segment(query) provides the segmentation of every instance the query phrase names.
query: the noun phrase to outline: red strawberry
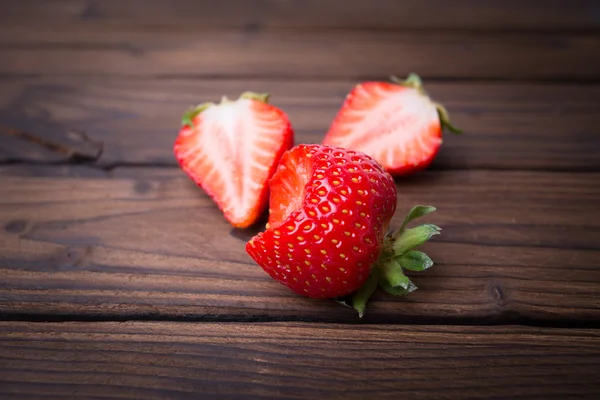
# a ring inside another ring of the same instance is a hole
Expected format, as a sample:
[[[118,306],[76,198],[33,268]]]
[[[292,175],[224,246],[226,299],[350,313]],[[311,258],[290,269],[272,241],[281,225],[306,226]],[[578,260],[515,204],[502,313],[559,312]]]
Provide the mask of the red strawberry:
[[[379,282],[386,292],[405,295],[416,288],[402,272],[402,268],[424,270],[433,264],[425,254],[411,250],[439,232],[439,228],[429,225],[405,230],[406,222],[432,211],[433,207],[414,207],[397,234],[386,236],[387,229],[396,208],[397,193],[393,179],[375,160],[365,154],[335,147],[318,145],[298,145],[284,154],[276,171],[270,182],[270,214],[267,230],[252,238],[246,245],[247,252],[269,275],[299,294],[315,298],[336,298],[353,293],[350,301],[362,316],[367,300]]]
[[[204,189],[213,199],[223,212],[226,218],[233,226],[243,228],[255,222],[265,208],[268,198],[267,181],[272,175],[282,154],[293,145],[293,131],[286,115],[279,109],[267,103],[268,96],[251,93],[243,93],[237,101],[229,101],[224,97],[220,104],[204,103],[188,111],[183,117],[182,126],[174,147],[176,157],[182,168],[194,182]]]
[[[442,142],[442,129],[446,128],[455,133],[462,132],[450,124],[448,113],[440,104],[434,102],[428,97],[418,76],[412,73],[405,82],[392,77],[394,83],[382,82],[367,82],[357,85],[348,95],[324,139],[323,144],[337,146],[363,152],[374,158],[392,175],[405,175],[427,167],[435,157]]]

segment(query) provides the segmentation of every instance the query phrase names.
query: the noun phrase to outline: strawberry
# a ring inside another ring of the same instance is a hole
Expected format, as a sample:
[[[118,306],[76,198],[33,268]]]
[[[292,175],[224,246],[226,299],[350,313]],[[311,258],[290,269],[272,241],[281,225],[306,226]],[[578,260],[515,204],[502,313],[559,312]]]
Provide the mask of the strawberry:
[[[248,92],[241,95],[237,101],[231,101],[224,97],[220,104],[205,103],[191,109],[183,117],[182,126],[174,146],[174,152],[178,161],[182,168],[192,180],[209,194],[223,212],[226,219],[235,227],[243,228],[253,224],[264,210],[268,199],[267,181],[272,175],[282,154],[293,145],[293,131],[287,116],[279,109],[267,103],[268,96]]]
[[[333,122],[322,144],[344,147],[365,153],[376,159],[391,175],[406,175],[425,168],[433,161],[442,143],[442,129],[446,128],[455,133],[462,132],[450,124],[448,113],[442,105],[433,102],[425,92],[420,78],[412,73],[404,82],[392,76],[393,83],[383,82],[365,82],[358,85],[347,95],[344,103]]]
[[[440,232],[438,227],[429,224],[406,230],[406,224],[411,220],[434,210],[433,207],[416,206],[395,234],[385,235],[396,208],[397,193],[393,178],[374,159],[362,153],[330,146],[316,145],[298,145],[284,154],[270,182],[270,213],[266,231],[259,233],[246,244],[246,251],[270,276],[299,294],[314,298],[340,298],[351,294],[348,301],[362,316],[367,300],[379,284],[386,291],[393,294],[407,294],[416,288],[404,274],[402,269],[422,270],[432,266],[432,261],[426,255],[412,249]]]

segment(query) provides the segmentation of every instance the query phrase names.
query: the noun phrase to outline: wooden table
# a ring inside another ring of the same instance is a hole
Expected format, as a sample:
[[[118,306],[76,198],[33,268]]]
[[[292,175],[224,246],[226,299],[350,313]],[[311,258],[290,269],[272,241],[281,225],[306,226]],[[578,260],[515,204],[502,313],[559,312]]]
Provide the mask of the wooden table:
[[[279,0],[161,1],[21,0],[0,3],[0,399],[85,398],[193,399],[204,398],[417,398],[600,399],[600,5],[595,0],[461,0],[283,1]],[[249,90],[272,92],[272,102],[288,113],[296,130],[296,143],[319,142],[346,94],[356,82],[419,72],[433,98],[445,104],[465,136],[446,135],[442,150],[430,170],[398,182],[399,204],[394,225],[413,204],[435,204],[439,211],[427,218],[444,229],[425,249],[437,263],[429,272],[413,275],[419,291],[400,299],[377,293],[363,320],[337,303],[300,298],[268,277],[244,252],[244,242],[262,228],[233,231],[212,202],[179,169],[171,151],[181,115],[188,106]]]

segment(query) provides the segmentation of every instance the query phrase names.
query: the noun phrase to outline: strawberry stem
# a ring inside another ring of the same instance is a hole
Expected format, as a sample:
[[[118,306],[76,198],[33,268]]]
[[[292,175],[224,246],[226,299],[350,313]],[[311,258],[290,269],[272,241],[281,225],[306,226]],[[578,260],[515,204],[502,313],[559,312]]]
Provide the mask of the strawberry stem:
[[[270,93],[258,93],[247,91],[249,92],[245,92],[240,95],[240,99],[247,99],[256,100],[264,103],[268,103],[270,97]]]

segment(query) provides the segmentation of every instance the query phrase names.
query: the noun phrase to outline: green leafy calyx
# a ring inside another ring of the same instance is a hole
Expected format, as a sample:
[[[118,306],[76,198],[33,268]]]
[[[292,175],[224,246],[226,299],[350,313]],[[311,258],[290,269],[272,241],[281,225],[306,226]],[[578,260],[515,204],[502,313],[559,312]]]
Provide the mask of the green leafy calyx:
[[[381,255],[371,270],[369,278],[363,286],[355,292],[338,301],[355,309],[361,318],[364,314],[367,302],[378,286],[386,292],[392,295],[406,295],[418,289],[404,272],[405,270],[414,271],[423,271],[433,266],[433,261],[424,253],[414,249],[429,240],[433,236],[440,234],[441,230],[437,225],[425,224],[410,228],[406,226],[412,221],[436,210],[435,207],[419,205],[410,210],[400,228],[385,239]]]
[[[192,130],[194,127],[194,121],[193,123],[194,118],[207,109],[216,104],[211,102],[207,102],[201,104],[197,106],[192,107],[186,111],[182,118],[182,126],[189,126]]]
[[[450,121],[450,119],[448,111],[442,105],[438,103],[434,103],[436,107],[440,121],[441,124],[443,129],[446,129],[453,133],[458,134],[462,134],[463,132],[462,130],[454,126]]]
[[[215,105],[215,103],[210,102],[206,102],[188,109],[182,118],[182,126],[189,126],[192,130],[194,127],[194,118],[207,109]],[[240,95],[239,99],[248,99],[268,103],[271,94],[265,93],[245,92]],[[220,104],[224,104],[232,102],[224,95],[221,100]]]
[[[405,80],[401,79],[395,76],[391,76],[390,79],[392,82],[398,84],[402,86],[409,87],[416,90],[422,94],[427,95],[424,89],[422,80],[417,74],[411,73]]]

